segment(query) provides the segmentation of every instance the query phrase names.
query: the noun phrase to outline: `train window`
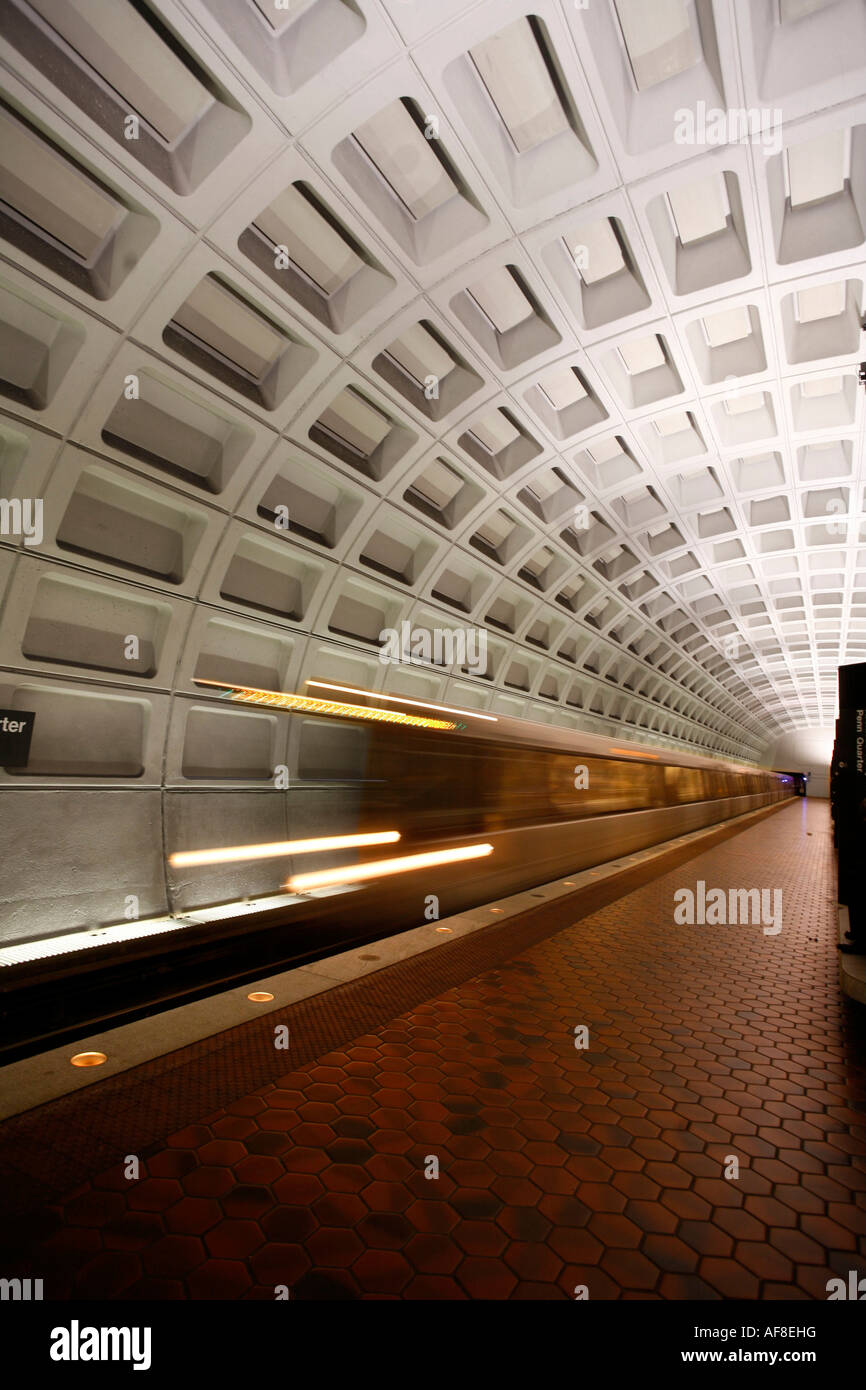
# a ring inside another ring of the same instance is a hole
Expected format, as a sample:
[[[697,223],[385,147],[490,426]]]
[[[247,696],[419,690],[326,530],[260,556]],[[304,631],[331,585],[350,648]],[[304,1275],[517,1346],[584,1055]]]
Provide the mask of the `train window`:
[[[511,751],[497,750],[494,755],[487,751],[470,793],[483,812],[485,826],[490,829],[506,825],[544,821],[659,807],[665,804],[664,771],[660,765],[586,756],[580,753],[565,755],[522,748]]]
[[[663,806],[665,802],[663,767],[638,761],[624,762],[615,759],[589,758],[578,754],[573,757],[556,757],[551,763],[550,802],[556,810],[568,816],[598,814]]]
[[[493,776],[484,778],[485,809],[492,825],[499,821],[506,825],[548,819],[562,808],[569,817],[576,814],[573,802],[567,808],[558,806],[552,795],[551,765],[562,760],[545,751],[520,748],[509,751],[504,750],[499,754]]]
[[[368,732],[365,728],[339,723],[334,720],[305,719],[302,724],[298,768],[299,777],[305,780],[337,781],[341,780],[354,781],[364,778],[367,760]]]
[[[664,768],[666,786],[668,793],[668,800],[675,804],[704,800],[703,783],[700,769],[671,766]]]
[[[523,749],[508,750],[464,738],[453,741],[438,733],[374,722],[366,730],[368,738],[366,808],[387,817],[386,824],[399,827],[405,844],[437,833],[471,834],[484,832],[489,811],[491,829],[499,800],[497,786],[500,762],[521,760]],[[505,825],[501,816],[496,824]]]

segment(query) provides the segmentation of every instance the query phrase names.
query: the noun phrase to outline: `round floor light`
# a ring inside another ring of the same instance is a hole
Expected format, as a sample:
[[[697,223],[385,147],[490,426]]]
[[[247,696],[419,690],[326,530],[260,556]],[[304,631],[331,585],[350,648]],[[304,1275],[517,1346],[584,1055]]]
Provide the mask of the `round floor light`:
[[[78,1067],[90,1067],[102,1065],[107,1061],[107,1055],[98,1051],[88,1051],[74,1055],[70,1060],[72,1065]]]
[[[274,1000],[274,995],[271,993],[263,991],[250,992],[247,997],[249,1001],[259,1003],[270,1002]]]

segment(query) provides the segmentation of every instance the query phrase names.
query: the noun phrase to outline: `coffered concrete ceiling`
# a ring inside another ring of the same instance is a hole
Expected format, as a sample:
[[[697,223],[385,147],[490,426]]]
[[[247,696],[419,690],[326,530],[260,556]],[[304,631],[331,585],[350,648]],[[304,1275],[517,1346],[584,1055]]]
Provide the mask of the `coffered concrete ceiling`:
[[[866,8],[861,0],[536,0],[289,0],[2,0],[0,143],[0,495],[44,503],[42,534],[15,534],[12,510],[0,542],[0,705],[38,710],[34,756],[26,774],[3,773],[7,785],[252,783],[271,774],[275,751],[251,714],[225,711],[192,684],[195,676],[295,691],[312,678],[753,760],[788,732],[832,723],[837,664],[866,658],[866,538],[861,360],[866,222]],[[481,627],[489,633],[486,671],[380,664],[378,634],[405,621],[422,628]]]

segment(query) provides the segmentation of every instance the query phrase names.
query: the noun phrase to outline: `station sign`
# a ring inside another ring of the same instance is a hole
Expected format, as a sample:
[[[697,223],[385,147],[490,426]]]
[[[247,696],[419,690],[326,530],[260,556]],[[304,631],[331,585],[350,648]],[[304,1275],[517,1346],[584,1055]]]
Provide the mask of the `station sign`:
[[[0,709],[0,767],[24,767],[28,763],[32,736],[36,713],[19,710]]]
[[[849,938],[859,951],[866,951],[866,904],[862,883],[864,847],[866,843],[866,662],[839,667],[839,714],[833,762],[833,810],[835,821],[835,839],[838,850],[838,899],[849,908]]]

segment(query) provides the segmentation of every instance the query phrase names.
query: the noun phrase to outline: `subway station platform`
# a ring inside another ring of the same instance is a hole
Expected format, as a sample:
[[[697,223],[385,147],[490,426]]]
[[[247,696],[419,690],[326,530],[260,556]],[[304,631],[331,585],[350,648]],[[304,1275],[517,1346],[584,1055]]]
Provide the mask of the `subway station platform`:
[[[828,1280],[866,1274],[866,1031],[863,1010],[839,990],[832,842],[826,801],[800,800],[712,835],[698,852],[681,843],[675,863],[635,860],[625,895],[561,927],[544,904],[348,981],[9,1118],[0,1127],[3,1272],[42,1279],[50,1300],[508,1299],[826,1300]],[[781,890],[782,926],[677,924],[674,893],[698,885]],[[289,1028],[289,1052],[274,1049],[275,1024]]]

